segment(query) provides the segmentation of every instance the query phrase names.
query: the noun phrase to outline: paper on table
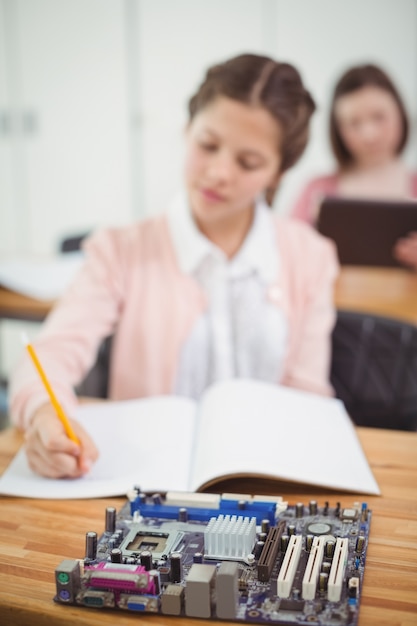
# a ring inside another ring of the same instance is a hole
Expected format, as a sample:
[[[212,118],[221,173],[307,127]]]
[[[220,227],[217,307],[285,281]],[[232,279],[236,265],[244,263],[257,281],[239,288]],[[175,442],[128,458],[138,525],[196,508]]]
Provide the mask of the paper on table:
[[[52,300],[61,296],[69,285],[83,262],[84,254],[78,250],[49,258],[37,257],[32,258],[28,257],[0,259],[0,284],[7,288],[32,298],[43,300]]]
[[[79,409],[77,416],[92,436],[101,451],[101,457],[88,476],[77,480],[52,480],[40,478],[29,471],[23,452],[19,453],[0,480],[0,493],[23,496],[49,498],[75,498],[108,496],[126,493],[135,483],[145,491],[196,490],[226,477],[255,476],[308,484],[359,493],[379,494],[380,492],[349,417],[340,401],[257,381],[240,379],[219,383],[206,390],[198,406],[193,400],[172,396],[85,405]]]
[[[92,436],[100,451],[100,457],[89,474],[82,478],[53,480],[36,475],[29,469],[23,448],[19,451],[0,479],[0,494],[34,498],[63,499],[106,497],[125,494],[136,484],[148,491],[165,490],[187,490],[189,478],[189,451],[193,444],[195,403],[185,398],[174,398],[157,397],[135,401],[90,404],[79,407],[76,416]],[[175,419],[175,428],[171,427]]]

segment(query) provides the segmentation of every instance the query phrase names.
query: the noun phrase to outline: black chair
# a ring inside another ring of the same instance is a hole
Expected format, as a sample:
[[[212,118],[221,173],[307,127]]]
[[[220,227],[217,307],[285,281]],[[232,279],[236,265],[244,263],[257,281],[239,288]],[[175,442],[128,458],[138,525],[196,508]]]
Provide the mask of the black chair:
[[[339,310],[332,338],[332,348],[331,381],[337,396],[343,401],[350,416],[357,425],[412,431],[417,430],[417,326],[402,321],[375,315]]]
[[[89,236],[90,232],[85,232],[79,234],[68,236],[61,240],[59,244],[59,252],[62,253],[73,252],[79,250],[84,239]]]
[[[108,386],[109,370],[111,347],[112,337],[108,336],[101,344],[97,356],[96,361],[84,379],[76,388],[76,392],[78,396],[97,398],[102,398],[106,399],[108,396]]]

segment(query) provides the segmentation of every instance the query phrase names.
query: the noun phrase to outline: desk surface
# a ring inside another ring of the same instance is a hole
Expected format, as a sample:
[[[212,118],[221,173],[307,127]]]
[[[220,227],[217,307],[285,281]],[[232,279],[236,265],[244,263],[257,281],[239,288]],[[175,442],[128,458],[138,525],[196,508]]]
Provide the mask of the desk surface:
[[[317,488],[284,484],[279,491],[290,503],[315,499],[319,501],[341,502],[343,506],[351,506],[353,501],[366,499],[373,516],[358,626],[409,626],[417,624],[417,433],[358,428],[359,436],[383,495],[368,497],[328,492]],[[100,534],[104,531],[104,511],[106,506],[122,507],[124,498],[113,498],[83,501],[56,501],[23,499],[0,496],[0,615],[2,624],[31,626],[48,624],[66,626],[74,624],[93,625],[115,624],[115,613],[57,605],[52,600],[55,592],[54,569],[63,558],[80,558],[84,553],[86,531],[93,530]],[[117,613],[117,625],[166,626],[202,626],[208,622],[186,618],[128,615]],[[5,468],[21,442],[21,436],[11,428],[0,435],[0,472]],[[250,482],[241,485],[241,492],[253,493]]]
[[[396,268],[363,267],[343,266],[335,286],[335,302],[337,308],[372,313],[401,319],[417,325],[417,272]]]
[[[393,268],[343,266],[335,288],[335,302],[337,308],[355,310],[380,314],[399,318],[417,324],[417,273],[403,269]],[[43,320],[53,305],[52,301],[38,301],[0,287],[0,318],[19,319],[27,319],[33,321],[39,321]]]
[[[52,307],[54,301],[42,301],[28,297],[0,286],[0,318],[15,319],[20,319],[32,321],[42,321],[46,316]]]

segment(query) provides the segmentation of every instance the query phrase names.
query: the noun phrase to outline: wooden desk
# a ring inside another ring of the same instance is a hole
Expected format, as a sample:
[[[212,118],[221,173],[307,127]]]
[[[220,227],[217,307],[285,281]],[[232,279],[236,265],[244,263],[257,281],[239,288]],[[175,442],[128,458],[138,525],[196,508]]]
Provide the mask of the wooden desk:
[[[55,592],[54,569],[63,558],[81,558],[84,553],[86,532],[91,529],[101,534],[104,529],[104,511],[106,506],[122,507],[123,497],[85,501],[55,501],[23,499],[0,496],[0,621],[3,626],[32,625],[71,626],[75,623],[83,625],[158,626],[202,626],[208,622],[195,619],[125,614],[57,605],[52,600]],[[379,497],[368,497],[327,492],[321,489],[285,484],[279,492],[291,503],[313,499],[332,502],[341,501],[342,506],[350,506],[356,500],[367,502],[373,516],[359,619],[359,626],[409,626],[417,624],[417,433],[358,428],[359,436],[383,495]],[[0,434],[0,472],[4,469],[19,446],[21,438],[13,429]],[[253,493],[250,483],[241,484],[241,492]]]
[[[380,314],[399,318],[417,324],[417,272],[394,268],[383,268],[343,266],[335,287],[335,301],[337,308],[355,310]],[[23,319],[33,321],[42,321],[53,306],[54,301],[39,301],[0,287],[0,318],[17,319]]]
[[[52,307],[54,301],[42,301],[27,297],[16,292],[0,287],[0,318],[34,321],[39,322],[44,319]]]
[[[416,324],[417,320],[417,273],[406,269],[370,267],[343,266],[335,287],[335,301],[337,308],[372,313],[401,319]]]

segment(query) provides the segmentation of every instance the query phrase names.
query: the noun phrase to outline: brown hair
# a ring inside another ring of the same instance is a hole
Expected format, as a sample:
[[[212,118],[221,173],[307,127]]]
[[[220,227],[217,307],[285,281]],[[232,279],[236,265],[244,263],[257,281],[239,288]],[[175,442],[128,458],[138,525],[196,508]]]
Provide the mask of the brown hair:
[[[280,63],[266,56],[251,54],[242,54],[209,68],[201,85],[195,95],[190,98],[188,108],[190,121],[204,108],[219,96],[224,96],[249,105],[263,107],[272,115],[279,124],[282,136],[280,149],[282,158],[280,173],[286,171],[300,158],[307,144],[310,118],[315,109],[315,104],[310,94],[304,87],[299,72],[289,63]],[[267,204],[272,204],[276,189],[268,189],[266,195]]]
[[[336,85],[333,93],[329,123],[330,140],[333,152],[341,168],[344,168],[352,164],[354,158],[344,143],[340,134],[335,114],[335,108],[337,100],[343,96],[368,86],[375,86],[380,88],[391,94],[397,104],[400,114],[402,122],[402,134],[396,152],[398,155],[402,152],[407,142],[409,133],[409,121],[403,101],[397,89],[391,79],[382,69],[375,65],[371,64],[366,64],[353,67],[345,72],[338,81]]]

